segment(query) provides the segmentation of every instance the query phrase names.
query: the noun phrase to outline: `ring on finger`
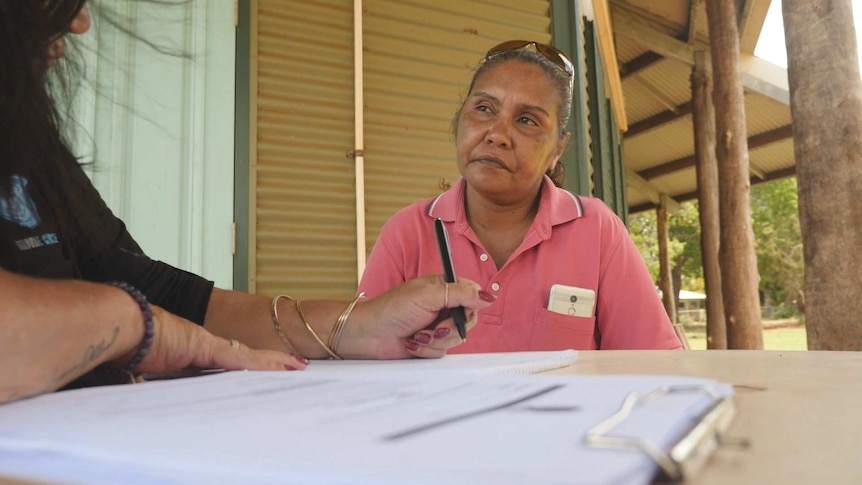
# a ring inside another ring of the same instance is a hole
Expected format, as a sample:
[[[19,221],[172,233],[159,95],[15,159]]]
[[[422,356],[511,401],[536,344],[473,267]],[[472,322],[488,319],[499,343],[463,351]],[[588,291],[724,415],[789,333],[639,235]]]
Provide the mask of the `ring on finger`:
[[[448,298],[449,296],[449,283],[445,283],[444,286],[445,290],[444,297],[444,308],[448,308],[449,306]]]
[[[234,350],[239,350],[240,346],[240,342],[238,340],[234,339],[230,339],[230,347]]]

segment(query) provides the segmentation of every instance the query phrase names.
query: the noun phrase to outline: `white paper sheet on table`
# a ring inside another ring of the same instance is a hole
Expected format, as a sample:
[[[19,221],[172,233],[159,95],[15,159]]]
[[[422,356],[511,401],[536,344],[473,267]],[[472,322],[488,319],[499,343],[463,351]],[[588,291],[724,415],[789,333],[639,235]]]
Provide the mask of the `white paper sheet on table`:
[[[335,371],[340,372],[405,371],[428,370],[450,370],[514,374],[531,374],[566,367],[574,363],[577,358],[577,351],[569,349],[560,351],[543,351],[467,354],[451,354],[439,359],[414,359],[389,361],[361,360],[325,360],[312,362],[306,370],[310,372]]]
[[[387,373],[233,372],[203,377],[64,392],[0,406],[0,475],[41,480],[95,483],[345,483],[392,484],[649,483],[657,468],[641,453],[588,448],[582,443],[585,431],[617,410],[624,397],[632,391],[648,392],[665,385],[706,384],[721,394],[731,394],[731,387],[700,379],[656,376],[522,376],[440,371],[412,371]],[[710,403],[702,394],[671,396],[645,411],[643,419],[632,422],[629,431],[663,446],[675,440]]]

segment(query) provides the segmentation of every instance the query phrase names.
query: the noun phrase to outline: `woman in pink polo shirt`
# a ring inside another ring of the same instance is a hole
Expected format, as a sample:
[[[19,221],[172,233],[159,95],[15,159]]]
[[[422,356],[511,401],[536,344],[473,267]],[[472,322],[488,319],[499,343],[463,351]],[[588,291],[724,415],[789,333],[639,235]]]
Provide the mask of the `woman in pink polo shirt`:
[[[499,298],[497,302],[481,312],[467,342],[449,352],[488,352],[573,349],[675,349],[681,347],[647,270],[623,223],[601,200],[577,196],[561,188],[563,166],[558,161],[571,135],[563,130],[571,114],[573,66],[561,52],[551,46],[527,41],[507,41],[489,50],[471,81],[469,92],[454,120],[457,162],[462,177],[450,190],[433,199],[420,201],[398,212],[382,229],[358,289],[372,298],[418,275],[442,271],[433,222],[440,218],[448,229],[457,276],[472,279]],[[407,345],[427,345],[435,339],[448,337],[441,328],[436,334],[430,330],[418,332]]]

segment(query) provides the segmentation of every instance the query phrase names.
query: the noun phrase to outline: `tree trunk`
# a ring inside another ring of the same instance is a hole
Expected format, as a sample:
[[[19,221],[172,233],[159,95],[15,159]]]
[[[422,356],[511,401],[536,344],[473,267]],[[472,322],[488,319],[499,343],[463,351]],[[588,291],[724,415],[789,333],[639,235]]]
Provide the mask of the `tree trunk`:
[[[708,75],[703,66],[702,55],[698,55],[691,77],[692,99],[692,113],[694,129],[699,216],[701,229],[701,246],[702,264],[705,283],[707,324],[706,331],[708,349],[727,349],[727,333],[724,314],[719,263],[719,240],[720,236],[718,170],[715,152],[715,134],[714,109],[711,96],[712,91]]]
[[[862,204],[858,201],[862,186],[862,83],[857,62],[856,38],[850,0],[783,0],[783,11],[788,57],[788,69],[801,228],[804,250],[804,302],[809,350],[862,350],[862,236]]]
[[[716,154],[718,162],[720,229],[720,258],[722,293],[727,326],[728,347],[734,349],[762,349],[762,327],[759,302],[757,265],[751,221],[749,165],[743,90],[739,65],[739,37],[735,2],[727,0],[706,0],[707,18],[709,26],[714,84],[714,105],[719,107],[716,111]]]
[[[669,231],[667,219],[667,209],[663,202],[657,210],[657,232],[659,252],[660,278],[659,286],[662,292],[663,303],[670,319],[673,324],[677,324],[676,311],[676,300],[670,268],[671,262],[669,254]]]

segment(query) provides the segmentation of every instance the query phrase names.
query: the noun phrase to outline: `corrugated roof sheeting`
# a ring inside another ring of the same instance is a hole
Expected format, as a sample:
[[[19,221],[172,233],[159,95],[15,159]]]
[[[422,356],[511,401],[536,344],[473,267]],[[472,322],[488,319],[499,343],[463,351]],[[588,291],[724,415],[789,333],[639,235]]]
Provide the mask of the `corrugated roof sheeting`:
[[[654,17],[662,19],[668,23],[679,26],[683,26],[687,24],[688,14],[689,14],[688,1],[683,2],[662,0],[656,1],[655,0],[643,1],[613,0],[614,8],[633,9],[646,13]]]
[[[663,58],[634,74],[623,78],[623,88],[629,127],[662,113],[669,113],[669,104],[679,105],[689,102],[691,98],[690,81],[691,65],[675,59]],[[624,139],[625,166],[637,172],[693,155],[694,149],[692,118],[689,114]],[[621,14],[641,16],[642,23],[671,38],[684,39],[677,34],[688,34],[687,25],[691,1],[611,0],[613,11]],[[746,120],[749,138],[783,128],[791,123],[789,106],[754,92],[746,92]],[[788,138],[750,149],[750,162],[753,170],[768,173],[794,166],[792,139]],[[689,168],[649,180],[654,189],[672,196],[696,191],[696,180],[694,168]],[[638,40],[618,33],[615,38],[619,66],[623,65],[649,51]],[[708,41],[705,5],[701,1],[695,16],[695,35],[698,40]],[[650,202],[648,197],[632,185],[627,189],[629,206],[633,207]],[[761,0],[753,0],[758,2],[754,9],[766,9]],[[763,14],[759,10],[752,15],[761,22]],[[638,79],[644,80],[649,86],[639,83]]]
[[[690,155],[693,151],[694,143],[694,138],[691,120],[691,115],[687,115],[670,122],[664,124],[633,137],[627,138],[624,143],[624,151],[626,159],[626,166],[637,172]]]
[[[615,45],[615,49],[617,56],[618,64],[622,65],[636,58],[645,52],[644,47],[629,37],[617,34],[614,37]]]
[[[667,110],[667,106],[650,93],[649,89],[642,83],[637,82],[633,75],[625,78],[622,83],[625,100],[625,109],[630,128],[638,122],[648,118],[655,114]]]
[[[688,168],[670,173],[650,180],[650,182],[663,192],[676,195],[689,193],[696,190],[696,168],[693,166]]]
[[[745,97],[746,121],[749,137],[785,126],[790,125],[792,121],[791,116],[790,107],[774,100],[754,93],[748,93]]]
[[[677,106],[690,101],[691,97],[690,77],[692,69],[691,65],[682,62],[674,59],[664,59],[661,63],[660,68],[654,69],[647,69],[634,76],[641,78],[660,90],[664,96],[669,97]]]
[[[750,151],[750,158],[753,164],[755,164],[767,173],[785,169],[792,167],[795,159],[794,152],[794,143],[792,137],[787,139],[757,148]]]
[[[420,199],[435,196],[459,179],[450,124],[481,57],[490,47],[504,40],[520,38],[550,42],[550,7],[548,1],[466,2],[458,0],[430,1],[424,0],[368,0],[363,4],[366,14],[364,18],[365,137],[366,235],[367,249],[371,250],[382,226],[396,211]]]
[[[257,294],[270,295],[287,293],[299,298],[351,296],[355,287],[355,211],[352,161],[344,156],[353,143],[353,41],[352,0],[311,1],[259,0],[257,22],[257,104],[257,165],[255,195],[256,201],[255,270],[252,276]]]

